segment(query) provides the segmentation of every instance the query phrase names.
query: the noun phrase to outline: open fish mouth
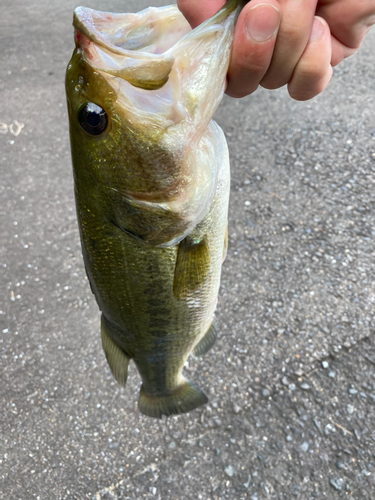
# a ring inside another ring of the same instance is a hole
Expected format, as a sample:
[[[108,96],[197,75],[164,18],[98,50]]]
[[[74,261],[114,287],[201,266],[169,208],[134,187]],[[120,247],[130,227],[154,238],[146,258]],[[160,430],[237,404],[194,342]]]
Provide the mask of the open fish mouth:
[[[96,11],[88,8],[78,7],[74,13],[73,24],[76,30],[76,45],[84,50],[85,57],[92,66],[114,76],[125,79],[134,86],[149,90],[158,89],[165,84],[174,63],[174,56],[166,52],[191,30],[190,26],[176,7],[171,6],[159,9],[153,8],[146,9],[136,14],[116,14]]]
[[[169,132],[173,126],[181,123],[185,137],[188,133],[190,142],[197,142],[209,123],[222,98],[226,83],[226,74],[229,62],[229,56],[235,24],[234,20],[240,11],[240,0],[228,0],[224,7],[214,16],[193,30],[176,6],[157,8],[151,7],[137,13],[114,14],[81,7],[75,9],[73,22],[77,50],[92,69],[98,71],[112,88],[124,113],[134,123],[148,124],[152,127]],[[180,135],[181,129],[177,134],[173,134],[173,142]]]
[[[194,30],[190,26],[176,6],[169,6],[160,8],[148,8],[136,14],[118,14],[97,11],[89,8],[81,7],[76,8],[73,19],[73,24],[76,30],[75,37],[77,47],[83,50],[86,60],[93,67],[109,74],[126,80],[134,86],[149,90],[159,89],[166,83],[176,59],[188,51],[192,41],[200,38],[205,39],[219,37],[225,29],[219,16],[216,23],[210,20]],[[225,8],[229,11],[234,10],[239,1],[229,0]],[[194,61],[190,60],[189,67],[194,66]],[[233,24],[228,18],[227,25]],[[227,11],[224,17],[229,16]],[[183,66],[188,66],[186,61]],[[186,42],[188,46],[184,48]]]
[[[123,13],[113,13],[101,12],[80,6],[74,11],[73,26],[84,34],[97,44],[105,48],[107,47],[121,55],[128,51],[141,50],[148,53],[159,54],[163,53],[170,48],[183,36],[191,30],[190,26],[176,6],[167,6],[169,7],[155,8],[151,7],[135,14]]]

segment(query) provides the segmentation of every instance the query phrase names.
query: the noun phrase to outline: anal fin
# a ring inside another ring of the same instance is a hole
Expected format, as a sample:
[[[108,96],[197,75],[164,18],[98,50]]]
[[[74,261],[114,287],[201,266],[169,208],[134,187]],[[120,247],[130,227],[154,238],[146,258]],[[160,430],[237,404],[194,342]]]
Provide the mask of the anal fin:
[[[200,242],[195,242],[190,237],[186,237],[179,245],[174,276],[173,290],[175,298],[179,299],[183,298],[200,289],[209,271],[210,259],[209,248],[205,237]]]
[[[193,354],[198,357],[202,356],[208,352],[213,346],[215,344],[217,337],[217,326],[215,321],[214,319],[210,327],[204,336],[196,346],[193,351]]]
[[[118,383],[122,386],[126,385],[128,371],[128,367],[130,359],[128,355],[124,353],[124,351],[117,346],[111,338],[106,329],[104,321],[102,316],[101,325],[101,332],[102,344],[108,364],[114,377]]]
[[[138,406],[141,413],[154,418],[162,418],[162,414],[168,416],[186,413],[208,402],[208,399],[205,394],[192,383],[185,379],[183,383],[170,394],[163,396],[157,395],[156,397],[145,392],[143,386],[141,388],[139,397]]]

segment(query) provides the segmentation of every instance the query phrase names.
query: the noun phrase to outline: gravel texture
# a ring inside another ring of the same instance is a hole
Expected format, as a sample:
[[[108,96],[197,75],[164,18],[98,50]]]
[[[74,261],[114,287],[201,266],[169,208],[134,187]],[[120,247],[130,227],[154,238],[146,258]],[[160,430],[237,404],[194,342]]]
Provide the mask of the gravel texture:
[[[100,346],[99,313],[84,272],[75,213],[63,75],[73,49],[72,12],[77,3],[41,0],[27,4],[14,0],[2,14],[0,34],[1,53],[0,78],[0,142],[2,221],[0,226],[2,286],[0,309],[1,353],[1,499],[54,499],[131,500],[148,499],[333,499],[347,497],[358,500],[375,499],[375,291],[374,268],[375,212],[375,75],[374,30],[368,36],[358,54],[339,65],[327,90],[311,102],[292,102],[285,89],[270,92],[262,89],[242,101],[225,98],[215,117],[227,135],[232,161],[232,190],[229,221],[229,250],[224,267],[217,316],[220,335],[215,347],[202,359],[190,358],[185,374],[209,395],[210,404],[189,414],[158,421],[139,415],[137,404],[140,379],[132,364],[126,390],[120,389],[111,376]],[[84,5],[106,11],[138,10],[149,5],[144,1],[95,1]],[[167,1],[153,1],[156,6],[167,5]]]

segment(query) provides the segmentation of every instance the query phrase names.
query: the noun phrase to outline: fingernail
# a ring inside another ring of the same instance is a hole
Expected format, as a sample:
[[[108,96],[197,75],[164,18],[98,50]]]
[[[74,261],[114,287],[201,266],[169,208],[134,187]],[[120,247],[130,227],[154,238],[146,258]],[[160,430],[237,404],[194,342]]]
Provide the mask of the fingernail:
[[[270,4],[262,3],[255,6],[248,11],[246,15],[245,22],[246,30],[249,37],[258,42],[265,42],[275,34],[279,26],[280,20],[280,11],[274,6]]]
[[[325,25],[321,19],[322,18],[316,17],[315,16],[309,40],[310,42],[318,39],[322,37],[325,32]]]

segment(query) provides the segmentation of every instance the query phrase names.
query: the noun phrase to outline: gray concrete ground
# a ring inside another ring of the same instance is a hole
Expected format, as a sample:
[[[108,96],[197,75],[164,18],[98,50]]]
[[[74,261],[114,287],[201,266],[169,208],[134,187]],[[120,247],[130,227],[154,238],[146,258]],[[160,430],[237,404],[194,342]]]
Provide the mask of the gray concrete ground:
[[[228,257],[225,261],[217,317],[221,335],[215,347],[202,359],[190,358],[187,375],[211,397],[208,405],[189,414],[157,422],[139,414],[136,403],[141,380],[132,364],[127,389],[121,390],[110,375],[100,344],[99,313],[85,276],[75,215],[63,73],[73,49],[72,14],[75,1],[40,0],[27,3],[16,0],[1,9],[0,122],[1,198],[1,360],[1,499],[135,499],[332,499],[348,497],[359,500],[375,498],[375,369],[374,310],[375,168],[374,31],[370,33],[359,53],[339,66],[326,92],[309,103],[292,102],[285,89],[273,92],[261,90],[241,101],[225,98],[216,116],[227,135],[232,159],[232,184]],[[91,0],[86,6],[111,11],[141,10],[148,1]],[[154,6],[168,3],[154,0]]]

